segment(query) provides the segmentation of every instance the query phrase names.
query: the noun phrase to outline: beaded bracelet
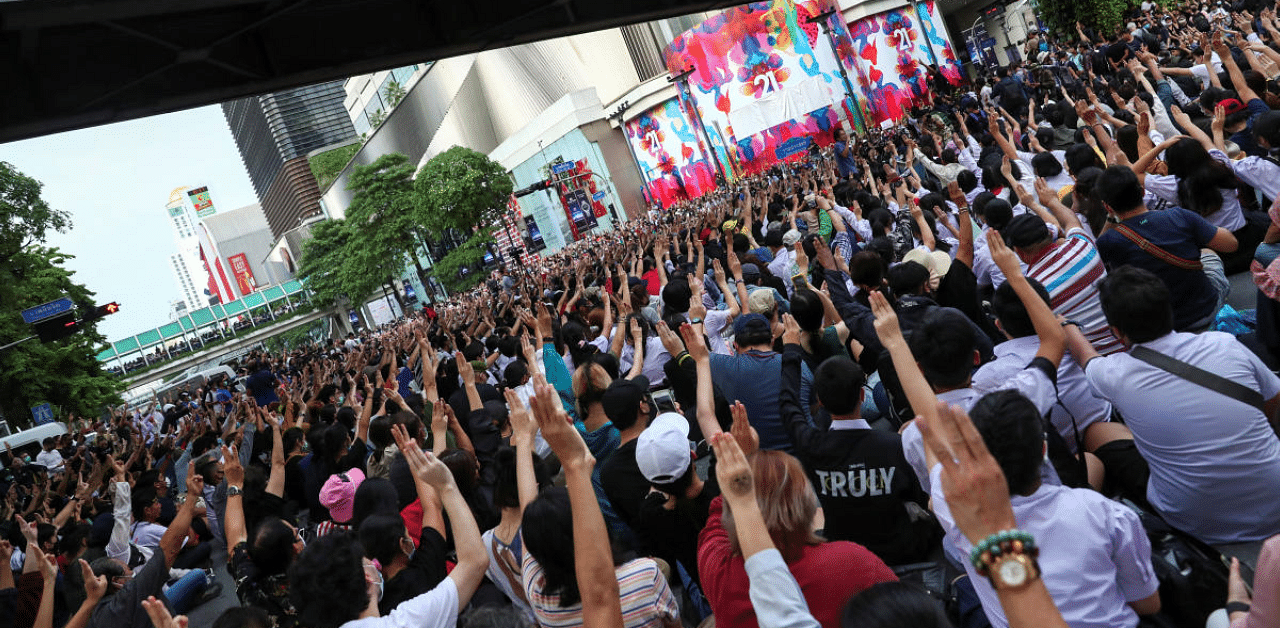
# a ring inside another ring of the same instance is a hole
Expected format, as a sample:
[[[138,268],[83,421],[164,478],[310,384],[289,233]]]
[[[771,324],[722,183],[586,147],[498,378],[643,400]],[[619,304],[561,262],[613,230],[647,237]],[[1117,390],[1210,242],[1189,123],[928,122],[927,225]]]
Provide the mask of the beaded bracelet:
[[[995,533],[985,538],[971,549],[970,556],[971,561],[980,575],[986,576],[990,561],[1003,553],[1024,553],[1034,559],[1038,556],[1039,549],[1035,544],[1034,538],[1030,533],[1015,529],[1011,529]]]

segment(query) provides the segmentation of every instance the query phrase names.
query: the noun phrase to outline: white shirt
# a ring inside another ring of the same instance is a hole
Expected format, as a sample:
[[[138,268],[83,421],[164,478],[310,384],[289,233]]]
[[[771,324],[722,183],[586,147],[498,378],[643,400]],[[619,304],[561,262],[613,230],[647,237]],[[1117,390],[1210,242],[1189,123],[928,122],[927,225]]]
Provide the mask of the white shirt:
[[[35,464],[41,465],[50,471],[61,471],[64,467],[64,460],[58,449],[48,451],[42,451],[35,457]]]
[[[1228,161],[1237,177],[1262,192],[1265,197],[1272,199],[1280,198],[1280,166],[1269,160],[1256,156],[1247,156],[1239,161]]]
[[[1086,428],[1096,422],[1109,421],[1112,410],[1111,403],[1099,397],[1088,383],[1083,371],[1071,356],[1067,355],[1062,359],[1058,371],[1056,384],[1058,397],[1050,412],[1050,420],[1073,453],[1077,453],[1076,433],[1082,438]],[[996,359],[982,366],[972,377],[972,388],[984,394],[998,390],[1032,360],[1039,349],[1039,338],[1035,335],[1008,340],[995,346],[994,351]]]
[[[1204,218],[1212,224],[1233,232],[1246,225],[1236,189],[1218,188],[1222,198],[1221,209]],[[1144,189],[1164,201],[1177,206],[1182,206],[1178,197],[1178,179],[1171,175],[1157,175],[1147,174],[1144,180]],[[1210,156],[1231,167],[1231,162],[1227,155],[1216,149],[1208,151]]]
[[[1124,352],[1090,360],[1084,371],[1091,386],[1116,406],[1133,432],[1135,444],[1150,468],[1147,498],[1171,525],[1213,545],[1262,540],[1280,532],[1280,442],[1261,410],[1211,391],[1137,359]],[[1280,380],[1254,354],[1229,334],[1211,331],[1200,334],[1172,333],[1147,343],[1138,344],[1261,392],[1266,400],[1280,395]]]
[[[452,578],[447,577],[433,589],[399,604],[387,616],[356,619],[342,624],[341,628],[452,628],[456,626],[459,609],[459,602],[457,588]]]
[[[785,285],[789,298],[794,290],[791,277],[793,271],[794,253],[793,249],[784,246],[774,254],[774,259],[766,266],[775,277],[781,278]]]
[[[1013,495],[1011,501],[1018,529],[1032,533],[1040,550],[1038,560],[1042,580],[1067,624],[1074,628],[1097,627],[1130,627],[1138,625],[1138,615],[1127,603],[1144,599],[1156,591],[1159,584],[1152,568],[1150,543],[1136,513],[1091,490],[1041,485],[1031,496]],[[988,619],[997,628],[1009,626],[995,591],[987,578],[979,576],[970,561],[965,560],[964,565]],[[942,465],[934,466],[932,501],[934,512],[950,538],[959,543],[956,549],[967,556],[972,546],[962,534],[949,534],[956,528],[939,481]]]

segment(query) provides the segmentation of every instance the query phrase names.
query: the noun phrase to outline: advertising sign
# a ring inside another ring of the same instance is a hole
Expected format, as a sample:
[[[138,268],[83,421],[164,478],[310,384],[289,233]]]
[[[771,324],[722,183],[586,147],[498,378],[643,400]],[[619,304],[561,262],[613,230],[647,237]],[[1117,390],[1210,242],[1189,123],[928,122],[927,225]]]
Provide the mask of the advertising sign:
[[[228,260],[232,268],[232,272],[241,295],[246,295],[256,291],[256,281],[246,255],[242,253],[229,257]]]
[[[189,197],[198,217],[203,218],[214,214],[215,212],[208,190],[207,186],[194,189],[187,192]]]
[[[540,251],[546,248],[544,240],[537,223],[536,218],[532,215],[526,215],[524,219],[529,236],[529,249],[536,251]]]

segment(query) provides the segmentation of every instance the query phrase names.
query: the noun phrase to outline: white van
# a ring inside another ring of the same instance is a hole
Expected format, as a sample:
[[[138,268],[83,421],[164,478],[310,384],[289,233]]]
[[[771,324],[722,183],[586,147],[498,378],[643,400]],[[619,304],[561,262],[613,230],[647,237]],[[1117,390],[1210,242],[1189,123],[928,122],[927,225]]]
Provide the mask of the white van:
[[[55,422],[39,425],[26,430],[11,433],[7,422],[0,421],[0,445],[0,450],[11,449],[16,455],[29,454],[33,459],[40,452],[42,440],[48,437],[58,437],[67,433],[67,426],[63,423]]]

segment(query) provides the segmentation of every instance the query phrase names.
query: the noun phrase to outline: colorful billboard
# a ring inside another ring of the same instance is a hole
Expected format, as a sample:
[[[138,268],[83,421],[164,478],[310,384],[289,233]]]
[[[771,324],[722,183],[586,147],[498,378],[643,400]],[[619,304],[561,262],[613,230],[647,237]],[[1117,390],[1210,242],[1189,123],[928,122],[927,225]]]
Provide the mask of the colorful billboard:
[[[683,199],[695,198],[714,188],[715,178],[693,126],[675,97],[652,108],[626,123],[626,133],[643,173],[651,198],[665,208]]]
[[[809,137],[821,145],[829,144],[839,119],[837,108],[845,101],[846,90],[831,40],[811,18],[835,8],[829,0],[773,0],[748,4],[722,12],[676,38],[664,52],[668,69],[675,76],[687,71],[688,94],[700,115],[688,117],[696,124],[699,116],[712,142],[725,144],[733,153],[727,172],[756,172],[781,160],[777,149],[794,138]],[[827,19],[837,46],[849,39],[837,12]]]
[[[241,296],[248,295],[256,290],[256,282],[247,257],[243,252],[229,257],[228,261],[231,267],[233,276],[235,277],[237,287]]]
[[[926,76],[927,65],[936,65],[944,76],[955,85],[960,81],[960,69],[950,44],[941,28],[942,20],[933,1],[927,1],[868,17],[848,25],[853,47],[841,50],[841,56],[863,99],[865,118],[869,124],[879,124],[884,121],[902,119],[911,107],[925,100],[929,91]]]
[[[189,190],[187,194],[198,217],[202,218],[207,217],[215,213],[214,209],[207,186]]]

